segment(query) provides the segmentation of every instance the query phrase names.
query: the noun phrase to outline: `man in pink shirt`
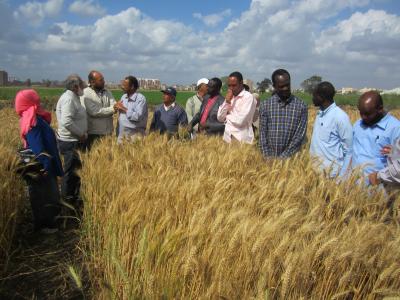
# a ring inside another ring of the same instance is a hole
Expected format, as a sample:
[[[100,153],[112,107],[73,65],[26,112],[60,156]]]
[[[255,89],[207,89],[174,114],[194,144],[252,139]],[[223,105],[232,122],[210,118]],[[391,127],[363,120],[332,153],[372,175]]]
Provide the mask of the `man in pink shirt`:
[[[217,120],[221,122],[225,122],[225,129],[223,137],[223,140],[228,143],[235,140],[244,143],[252,144],[254,138],[254,134],[252,126],[253,118],[256,108],[256,100],[251,93],[245,90],[243,84],[243,75],[239,72],[234,72],[229,75],[228,82],[228,91],[226,95],[225,100],[218,110]]]

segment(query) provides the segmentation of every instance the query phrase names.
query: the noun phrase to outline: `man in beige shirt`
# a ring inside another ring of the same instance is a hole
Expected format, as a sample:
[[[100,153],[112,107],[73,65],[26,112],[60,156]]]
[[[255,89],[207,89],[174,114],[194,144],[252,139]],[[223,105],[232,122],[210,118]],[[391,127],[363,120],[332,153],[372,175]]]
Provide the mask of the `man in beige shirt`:
[[[107,135],[111,135],[113,131],[113,114],[117,111],[115,106],[116,102],[112,94],[105,87],[105,83],[103,75],[97,71],[91,71],[88,76],[89,86],[84,89],[84,93],[81,99],[82,105],[86,108],[88,124],[88,133],[87,148],[90,149],[95,140]]]

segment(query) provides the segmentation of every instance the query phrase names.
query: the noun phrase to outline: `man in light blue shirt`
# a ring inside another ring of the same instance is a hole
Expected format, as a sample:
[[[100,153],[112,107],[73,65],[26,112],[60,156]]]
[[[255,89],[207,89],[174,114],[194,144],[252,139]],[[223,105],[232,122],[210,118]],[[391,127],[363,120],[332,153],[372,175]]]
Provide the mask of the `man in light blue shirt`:
[[[353,131],[353,151],[352,168],[361,168],[365,176],[383,169],[387,167],[387,156],[380,150],[387,145],[393,145],[400,136],[400,121],[391,115],[385,112],[383,106],[383,101],[381,95],[375,91],[370,91],[365,93],[360,97],[358,107],[360,113],[361,119],[354,124]]]
[[[119,113],[117,134],[118,138],[118,143],[121,143],[124,138],[134,140],[139,137],[143,137],[145,134],[148,116],[148,111],[146,99],[142,94],[137,92],[139,85],[137,78],[133,76],[127,76],[121,83],[122,88],[125,93],[122,97],[120,102],[116,104]]]
[[[319,164],[320,168],[329,172],[329,177],[333,178],[339,176],[344,176],[350,165],[352,153],[352,142],[353,138],[352,125],[348,116],[343,110],[336,105],[334,101],[335,89],[331,83],[327,82],[321,82],[316,88],[313,94],[313,103],[320,108],[315,120],[310,149],[310,153],[316,160]]]

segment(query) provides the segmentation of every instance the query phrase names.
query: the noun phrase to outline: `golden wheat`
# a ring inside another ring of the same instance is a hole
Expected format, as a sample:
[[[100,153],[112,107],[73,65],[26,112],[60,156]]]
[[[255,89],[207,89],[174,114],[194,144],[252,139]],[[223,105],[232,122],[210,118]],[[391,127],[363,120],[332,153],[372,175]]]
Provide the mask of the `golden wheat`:
[[[0,269],[0,273],[2,272],[8,258],[9,250],[14,233],[18,215],[25,196],[25,191],[23,183],[15,171],[18,160],[17,155],[17,150],[19,143],[18,119],[13,109],[0,109],[0,117],[2,128],[0,135],[0,156],[1,154],[0,167],[1,170],[0,175]]]
[[[289,160],[264,161],[256,147],[244,145],[227,145],[218,138],[200,137],[193,141],[169,140],[164,136],[151,135],[140,141],[118,145],[113,138],[105,140],[84,157],[83,177],[85,202],[84,231],[83,241],[86,248],[91,278],[96,289],[96,298],[146,299],[163,298],[196,299],[224,298],[229,299],[299,298],[310,299],[334,298],[341,299],[351,296],[355,299],[376,298],[387,296],[400,295],[400,231],[397,217],[389,225],[383,222],[385,214],[385,198],[379,191],[368,191],[356,183],[357,175],[343,183],[328,180],[314,170],[306,148]],[[310,109],[309,138],[316,110]],[[356,110],[348,110],[353,122],[359,117]]]

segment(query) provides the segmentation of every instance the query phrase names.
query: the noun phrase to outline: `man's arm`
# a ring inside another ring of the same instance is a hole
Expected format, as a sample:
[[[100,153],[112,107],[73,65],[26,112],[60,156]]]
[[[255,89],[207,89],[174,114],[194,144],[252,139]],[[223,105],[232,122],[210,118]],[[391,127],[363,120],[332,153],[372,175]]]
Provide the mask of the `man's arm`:
[[[340,171],[339,172],[339,176],[344,176],[347,172],[349,170],[352,157],[353,137],[353,131],[351,122],[348,116],[346,114],[345,117],[338,121],[338,133],[343,151],[344,157],[344,162],[342,167]]]
[[[83,96],[83,101],[88,115],[94,118],[98,118],[112,116],[114,112],[114,106],[113,108],[115,101],[113,97],[112,96],[112,101],[110,98],[110,106],[108,107],[101,107],[98,102],[90,98],[88,94]],[[106,94],[109,98],[110,94],[106,92]]]
[[[268,128],[267,123],[267,113],[266,102],[265,102],[260,105],[259,114],[259,119],[260,117],[259,124],[259,144],[260,150],[262,154],[265,158],[268,156],[268,145],[267,132]]]
[[[300,121],[295,131],[294,135],[287,148],[281,153],[280,157],[286,158],[291,156],[295,154],[300,148],[304,141],[306,137],[307,126],[308,114],[307,106],[305,104],[301,110]]]
[[[223,122],[227,121],[226,120],[226,117],[229,111],[230,112],[232,108],[232,105],[229,103],[225,101],[219,107],[217,117],[218,121]]]
[[[186,105],[186,109],[185,109],[188,121],[190,122],[193,118],[194,110],[194,101],[193,97],[191,97],[187,100]]]
[[[184,127],[188,125],[188,118],[186,113],[185,110],[182,109],[178,116],[178,122],[179,126]]]
[[[252,123],[256,106],[256,102],[253,96],[250,93],[250,97],[243,98],[244,101],[240,103],[240,107],[237,108],[238,114],[236,115],[232,115],[232,114],[228,116],[227,117],[232,124],[237,127],[240,128]],[[239,106],[239,103],[234,104]]]
[[[147,112],[147,105],[146,100],[144,97],[137,100],[137,105],[128,106],[128,111],[127,109],[126,115],[128,120],[133,122],[137,122],[141,121],[146,114]]]

